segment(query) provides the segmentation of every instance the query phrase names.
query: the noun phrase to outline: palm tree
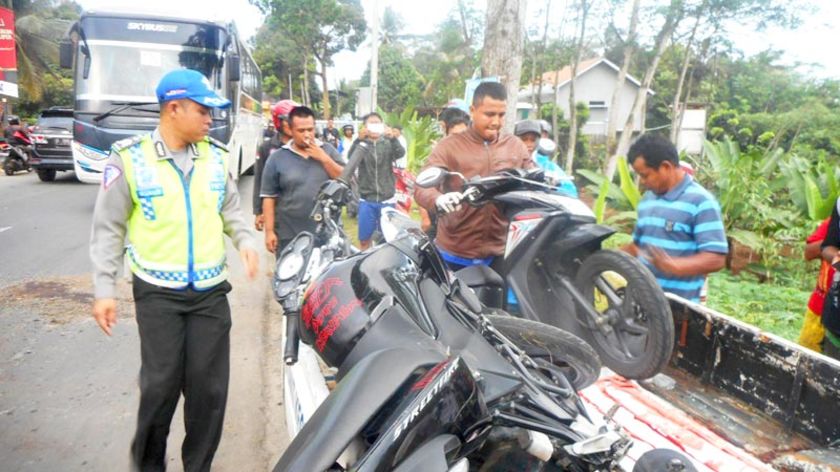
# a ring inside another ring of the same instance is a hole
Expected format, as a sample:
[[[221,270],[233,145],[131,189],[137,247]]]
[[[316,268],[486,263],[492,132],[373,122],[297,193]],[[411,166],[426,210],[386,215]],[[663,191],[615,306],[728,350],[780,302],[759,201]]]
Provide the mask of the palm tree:
[[[56,74],[49,65],[58,63],[58,45],[75,19],[79,16],[79,6],[73,2],[66,2],[54,7],[50,1],[48,7],[44,8],[44,1],[36,2],[29,0],[2,0],[2,6],[12,9],[15,14],[15,36],[17,60],[17,75],[19,91],[33,101],[39,101],[43,95],[44,85],[43,78],[45,74]]]

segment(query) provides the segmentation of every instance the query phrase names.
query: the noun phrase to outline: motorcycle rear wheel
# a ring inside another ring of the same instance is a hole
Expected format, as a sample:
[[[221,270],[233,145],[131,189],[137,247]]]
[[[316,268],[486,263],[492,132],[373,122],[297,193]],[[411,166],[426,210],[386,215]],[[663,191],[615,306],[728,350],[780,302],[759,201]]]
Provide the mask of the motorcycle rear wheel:
[[[561,370],[572,385],[579,390],[588,386],[595,382],[600,375],[601,365],[598,355],[589,344],[575,335],[556,327],[525,319],[496,314],[486,316],[493,326],[518,347],[534,359],[543,359]],[[502,310],[493,310],[498,314]]]
[[[669,361],[674,345],[674,325],[669,303],[651,272],[636,259],[625,253],[611,250],[600,250],[587,257],[579,268],[575,282],[577,289],[598,312],[609,317],[610,331],[606,334],[594,324],[593,320],[578,308],[577,319],[589,329],[582,330],[582,335],[598,353],[603,364],[620,375],[632,379],[647,379],[659,373]]]
[[[16,166],[14,162],[10,159],[8,157],[5,161],[3,166],[5,174],[8,176],[13,176],[16,170]]]

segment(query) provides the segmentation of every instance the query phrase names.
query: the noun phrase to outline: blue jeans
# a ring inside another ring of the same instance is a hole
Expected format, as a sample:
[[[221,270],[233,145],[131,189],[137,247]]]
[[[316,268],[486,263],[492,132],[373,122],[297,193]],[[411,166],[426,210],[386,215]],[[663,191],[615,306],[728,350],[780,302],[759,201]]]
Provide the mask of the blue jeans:
[[[361,200],[359,204],[358,217],[358,237],[360,241],[365,241],[370,240],[375,230],[381,230],[380,223],[381,210],[388,207],[392,208],[396,207],[394,203],[383,203]]]

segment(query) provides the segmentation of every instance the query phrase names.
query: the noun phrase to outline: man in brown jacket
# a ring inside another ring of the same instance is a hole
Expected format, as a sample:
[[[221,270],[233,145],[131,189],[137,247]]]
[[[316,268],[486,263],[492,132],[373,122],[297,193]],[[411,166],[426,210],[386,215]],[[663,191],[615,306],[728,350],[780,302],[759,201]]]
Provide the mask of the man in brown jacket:
[[[470,128],[463,133],[449,135],[437,144],[428,159],[425,167],[439,167],[463,174],[465,178],[491,175],[503,169],[533,167],[533,162],[524,144],[513,135],[501,134],[506,108],[506,91],[502,83],[484,82],[476,88],[470,109],[472,120]],[[490,264],[494,257],[502,254],[505,246],[507,221],[499,210],[492,204],[476,208],[461,204],[462,197],[459,192],[462,182],[457,178],[444,183],[442,190],[435,188],[415,190],[415,198],[421,206],[438,215],[438,228],[436,242],[443,258],[454,271],[468,265]]]

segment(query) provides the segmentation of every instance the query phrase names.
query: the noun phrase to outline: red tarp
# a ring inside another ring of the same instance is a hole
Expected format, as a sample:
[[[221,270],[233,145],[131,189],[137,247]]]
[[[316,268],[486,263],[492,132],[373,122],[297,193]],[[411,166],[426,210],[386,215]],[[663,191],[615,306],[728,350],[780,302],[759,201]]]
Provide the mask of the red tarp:
[[[600,379],[593,385],[580,392],[586,404],[603,415],[615,404],[620,406],[613,418],[635,442],[628,454],[634,463],[642,454],[653,448],[665,448],[678,450],[690,456],[698,470],[719,472],[740,471],[772,471],[773,469],[745,451],[731,444],[683,412],[633,382],[616,375],[609,375]]]

